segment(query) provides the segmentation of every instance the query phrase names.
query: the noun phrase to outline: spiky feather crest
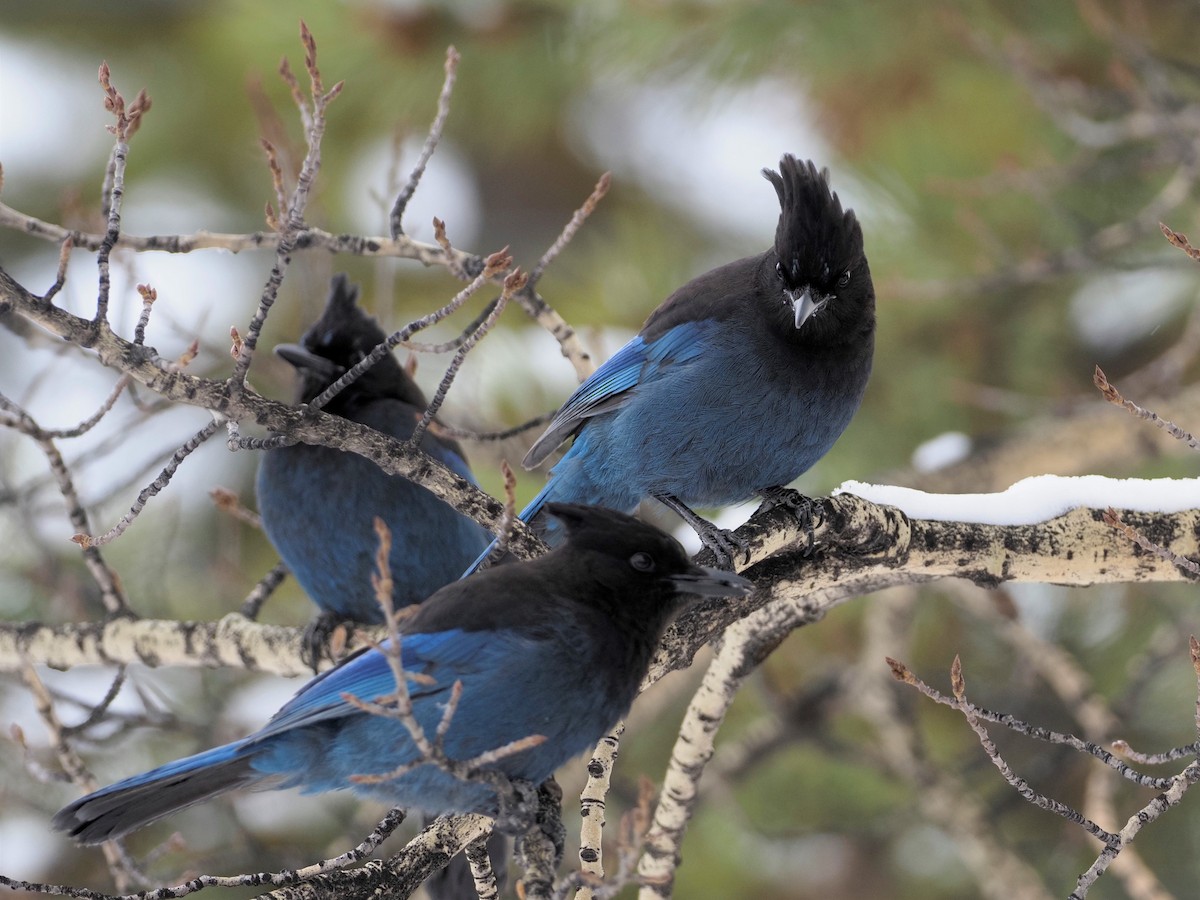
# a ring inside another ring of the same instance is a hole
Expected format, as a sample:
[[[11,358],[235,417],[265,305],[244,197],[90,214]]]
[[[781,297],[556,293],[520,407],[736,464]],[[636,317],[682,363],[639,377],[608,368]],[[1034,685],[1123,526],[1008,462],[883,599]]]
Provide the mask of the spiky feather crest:
[[[306,330],[301,340],[305,348],[345,367],[352,365],[386,339],[386,335],[373,317],[368,315],[358,306],[359,288],[350,282],[347,276],[339,273],[331,279],[330,291],[323,314]]]
[[[358,306],[359,288],[340,272],[331,281],[329,296],[322,314],[305,332],[300,341],[304,349],[335,364],[344,372],[359,362],[388,337],[377,321]],[[395,358],[388,352],[330,404],[329,411],[345,415],[345,407],[377,397],[392,397],[422,409],[427,405],[424,395]],[[325,389],[334,380],[326,375],[299,367],[301,378],[300,401],[307,402]]]
[[[763,168],[763,174],[775,188],[781,208],[775,239],[774,250],[783,268],[782,274],[792,287],[799,287],[811,280],[824,285],[835,281],[845,269],[855,264],[863,255],[862,232],[853,210],[843,210],[839,197],[830,187],[828,169],[818,169],[812,161],[800,161],[788,153],[781,159],[779,172]]]

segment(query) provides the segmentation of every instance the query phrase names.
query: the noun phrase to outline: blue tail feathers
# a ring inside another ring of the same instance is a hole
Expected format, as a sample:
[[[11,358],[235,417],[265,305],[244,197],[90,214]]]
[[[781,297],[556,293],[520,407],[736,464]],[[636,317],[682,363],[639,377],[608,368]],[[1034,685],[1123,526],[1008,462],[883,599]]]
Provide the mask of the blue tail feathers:
[[[55,816],[52,825],[82,843],[94,844],[119,837],[147,823],[230,790],[246,787],[274,778],[254,770],[251,763],[255,754],[248,741],[242,740],[175,761],[145,773],[121,781],[68,805]]]

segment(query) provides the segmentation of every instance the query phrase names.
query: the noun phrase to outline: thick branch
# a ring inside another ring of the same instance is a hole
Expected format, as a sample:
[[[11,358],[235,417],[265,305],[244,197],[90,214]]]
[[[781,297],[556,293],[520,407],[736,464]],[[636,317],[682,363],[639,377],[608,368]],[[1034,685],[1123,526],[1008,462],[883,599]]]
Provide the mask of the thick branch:
[[[803,625],[819,620],[830,609],[850,598],[884,588],[957,576],[989,588],[1008,581],[1084,586],[1099,583],[1193,580],[1174,566],[1127,543],[1103,522],[1103,511],[1080,508],[1035,526],[1003,526],[912,520],[895,508],[876,505],[853,495],[843,494],[818,502],[820,521],[814,532],[817,552],[811,559],[802,554],[809,536],[787,511],[778,509],[752,519],[737,532],[749,542],[749,563],[741,570],[762,588],[743,600],[705,602],[695,606],[670,628],[650,669],[648,684],[677,668],[688,666],[698,649],[731,624],[764,605],[771,598],[799,597],[808,609]],[[1181,555],[1195,558],[1200,551],[1200,509],[1173,514],[1121,513],[1130,526],[1149,530],[1151,539]]]
[[[754,518],[738,531],[750,544],[750,559],[743,570],[760,587],[749,597],[736,601],[723,600],[697,604],[670,628],[651,668],[648,685],[670,671],[688,666],[697,650],[732,623],[776,600],[801,604],[802,611],[791,628],[817,621],[831,608],[851,598],[884,588],[956,576],[990,588],[1008,580],[1081,586],[1098,583],[1179,582],[1194,580],[1175,566],[1130,544],[1103,522],[1103,510],[1077,509],[1044,523],[1028,526],[995,526],[910,519],[896,508],[877,505],[844,493],[818,502],[821,520],[815,530],[817,553],[803,555],[809,537],[786,510],[778,509]],[[308,672],[300,654],[300,629],[262,625],[231,614],[217,623],[134,621],[66,625],[0,624],[0,670],[14,670],[23,652],[31,661],[56,667],[141,661],[149,665],[228,666],[293,675]],[[1181,556],[1200,557],[1200,509],[1173,514],[1121,513],[1124,520]]]

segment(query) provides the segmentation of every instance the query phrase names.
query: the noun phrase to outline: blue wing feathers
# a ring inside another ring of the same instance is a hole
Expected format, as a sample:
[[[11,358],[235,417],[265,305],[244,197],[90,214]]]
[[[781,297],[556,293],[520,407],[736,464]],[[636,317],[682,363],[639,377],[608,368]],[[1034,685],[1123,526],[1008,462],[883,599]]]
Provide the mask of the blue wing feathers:
[[[696,323],[684,323],[671,329],[652,342],[646,343],[640,335],[626,343],[574,392],[555,416],[545,432],[533,445],[523,461],[525,468],[532,468],[541,462],[587,418],[618,409],[632,399],[634,388],[645,380],[655,377],[664,365],[691,360],[702,353],[702,329]]]

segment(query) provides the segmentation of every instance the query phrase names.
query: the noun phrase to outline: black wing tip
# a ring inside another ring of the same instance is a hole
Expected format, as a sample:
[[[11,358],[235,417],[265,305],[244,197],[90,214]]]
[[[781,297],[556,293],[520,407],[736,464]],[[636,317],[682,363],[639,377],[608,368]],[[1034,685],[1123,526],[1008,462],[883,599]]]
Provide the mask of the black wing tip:
[[[536,468],[561,444],[563,439],[552,433],[552,430],[547,430],[531,446],[522,460],[521,466],[528,471]]]
[[[59,810],[51,820],[51,829],[63,833],[77,843],[83,845],[94,845],[118,838],[129,832],[132,828],[121,828],[114,822],[106,821],[104,816],[89,817],[81,812],[88,798],[84,798]]]

